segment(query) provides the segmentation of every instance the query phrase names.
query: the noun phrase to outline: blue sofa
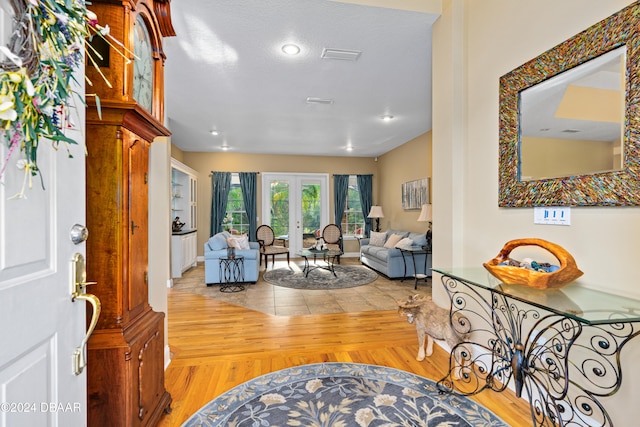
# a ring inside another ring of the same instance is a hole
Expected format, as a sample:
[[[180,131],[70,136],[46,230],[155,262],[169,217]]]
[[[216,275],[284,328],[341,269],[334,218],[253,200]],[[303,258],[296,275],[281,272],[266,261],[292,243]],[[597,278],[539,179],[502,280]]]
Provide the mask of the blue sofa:
[[[227,238],[232,235],[226,231],[213,235],[204,245],[205,284],[209,285],[221,283],[220,270],[220,263],[219,258],[227,256]],[[258,279],[260,255],[259,250],[259,244],[256,242],[249,242],[250,249],[235,249],[236,256],[244,256],[244,282],[248,282],[255,283]]]
[[[403,262],[403,256],[399,248],[385,248],[381,246],[376,246],[370,245],[370,238],[364,238],[360,240],[360,259],[362,263],[390,278],[414,277],[414,266],[410,254],[405,254],[405,259]],[[413,246],[421,247],[426,245],[426,233],[418,233],[394,230],[390,230],[386,232],[386,238],[393,234],[398,234],[413,240]],[[417,273],[431,276],[431,254],[426,255],[425,254],[415,255],[415,261]],[[426,272],[424,271],[425,261],[425,256],[427,256]],[[405,262],[406,260],[406,275],[405,272]]]

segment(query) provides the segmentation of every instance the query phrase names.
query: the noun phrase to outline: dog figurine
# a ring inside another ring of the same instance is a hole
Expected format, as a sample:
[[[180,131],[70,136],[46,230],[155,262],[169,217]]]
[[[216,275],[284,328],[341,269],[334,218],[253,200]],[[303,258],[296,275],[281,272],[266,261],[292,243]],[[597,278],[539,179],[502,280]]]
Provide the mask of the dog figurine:
[[[467,334],[461,335],[456,332],[451,325],[449,311],[440,307],[433,302],[431,297],[425,297],[418,294],[409,297],[407,301],[402,302],[398,302],[398,310],[400,315],[407,318],[408,323],[415,324],[418,336],[419,348],[416,360],[422,361],[433,353],[433,339],[444,340],[452,350],[459,343],[465,340]],[[426,339],[426,354],[425,351],[425,337]]]

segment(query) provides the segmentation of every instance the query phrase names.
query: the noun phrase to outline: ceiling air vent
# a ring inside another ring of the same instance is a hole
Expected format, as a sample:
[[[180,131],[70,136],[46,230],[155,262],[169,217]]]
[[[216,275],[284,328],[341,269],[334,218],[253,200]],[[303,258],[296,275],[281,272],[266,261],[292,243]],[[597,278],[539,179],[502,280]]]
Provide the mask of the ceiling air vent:
[[[352,61],[356,61],[362,53],[361,51],[351,50],[338,49],[324,48],[322,53],[321,58],[326,59],[332,59]]]
[[[331,104],[333,103],[333,99],[328,99],[313,97],[308,97],[307,96],[306,101],[308,104]]]
[[[561,131],[563,132],[561,133],[578,133],[581,131],[578,129],[566,129]]]

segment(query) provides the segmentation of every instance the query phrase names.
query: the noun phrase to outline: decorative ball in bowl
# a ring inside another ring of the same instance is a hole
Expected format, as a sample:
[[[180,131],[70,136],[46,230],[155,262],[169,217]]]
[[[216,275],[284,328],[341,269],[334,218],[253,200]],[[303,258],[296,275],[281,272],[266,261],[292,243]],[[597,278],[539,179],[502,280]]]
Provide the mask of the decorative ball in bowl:
[[[524,239],[518,239],[507,242],[497,256],[483,265],[491,274],[505,284],[511,284],[527,286],[539,289],[556,289],[566,286],[584,274],[578,267],[572,255],[560,246],[542,239],[530,238]],[[550,252],[559,262],[559,267],[550,269],[523,267],[515,264],[509,256],[512,250],[521,246],[538,246]]]

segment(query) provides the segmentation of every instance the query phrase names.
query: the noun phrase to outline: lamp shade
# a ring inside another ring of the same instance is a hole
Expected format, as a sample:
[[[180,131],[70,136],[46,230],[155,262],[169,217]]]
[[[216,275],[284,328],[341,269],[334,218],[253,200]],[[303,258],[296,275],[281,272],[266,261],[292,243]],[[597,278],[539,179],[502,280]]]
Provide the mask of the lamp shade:
[[[384,218],[384,215],[381,206],[377,206],[376,205],[372,206],[368,216],[368,218]]]
[[[416,221],[423,222],[432,221],[432,214],[431,210],[432,206],[431,204],[424,204],[423,203],[421,212],[419,217]]]

